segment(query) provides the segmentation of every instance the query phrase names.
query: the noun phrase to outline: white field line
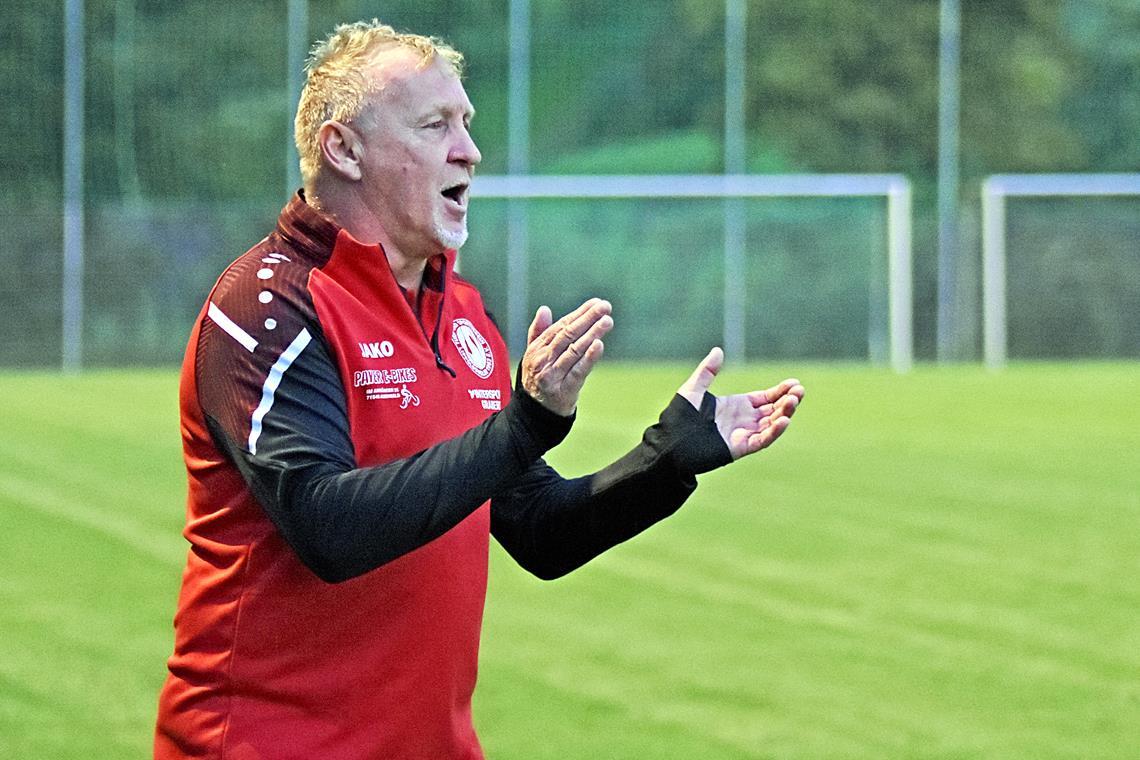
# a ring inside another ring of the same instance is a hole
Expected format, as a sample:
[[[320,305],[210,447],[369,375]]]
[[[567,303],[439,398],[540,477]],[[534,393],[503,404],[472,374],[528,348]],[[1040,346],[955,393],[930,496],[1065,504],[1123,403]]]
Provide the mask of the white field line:
[[[181,566],[187,544],[172,535],[149,529],[128,518],[109,510],[101,510],[97,506],[68,497],[44,485],[8,473],[0,472],[0,496],[12,503],[12,511],[25,507],[94,531],[114,540],[163,565]]]

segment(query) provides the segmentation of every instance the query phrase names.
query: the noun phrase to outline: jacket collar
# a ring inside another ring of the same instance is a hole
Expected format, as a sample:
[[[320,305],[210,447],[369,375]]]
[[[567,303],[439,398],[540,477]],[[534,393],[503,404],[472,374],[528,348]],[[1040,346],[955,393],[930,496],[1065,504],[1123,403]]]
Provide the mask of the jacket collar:
[[[328,217],[307,203],[304,197],[304,189],[297,191],[279,215],[276,230],[289,244],[291,248],[324,264],[332,254],[340,228]]]
[[[331,218],[312,206],[306,201],[303,189],[299,189],[284,208],[279,216],[276,229],[277,233],[287,240],[290,246],[323,265],[331,256],[339,235],[343,232],[357,246],[365,246],[336,224]],[[425,267],[423,285],[440,293],[445,289],[445,280],[454,268],[456,250],[448,249],[442,254],[431,258]],[[375,246],[383,252],[382,246]]]

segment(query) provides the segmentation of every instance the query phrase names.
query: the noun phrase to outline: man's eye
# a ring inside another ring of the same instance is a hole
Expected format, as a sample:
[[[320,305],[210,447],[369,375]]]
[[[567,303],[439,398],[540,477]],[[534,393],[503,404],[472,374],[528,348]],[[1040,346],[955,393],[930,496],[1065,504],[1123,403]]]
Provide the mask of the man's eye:
[[[445,122],[441,120],[437,120],[424,124],[425,128],[434,129],[439,129],[445,127]]]

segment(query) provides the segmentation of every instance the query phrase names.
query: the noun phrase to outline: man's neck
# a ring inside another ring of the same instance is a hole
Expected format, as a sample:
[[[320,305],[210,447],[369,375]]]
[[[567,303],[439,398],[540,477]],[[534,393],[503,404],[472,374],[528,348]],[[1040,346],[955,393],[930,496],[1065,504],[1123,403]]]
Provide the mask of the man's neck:
[[[391,270],[398,284],[407,291],[414,292],[418,289],[423,279],[426,264],[426,260],[418,257],[414,258],[404,257],[397,251],[381,242],[381,246],[385,253]]]
[[[427,261],[424,257],[406,255],[397,247],[373,215],[367,210],[354,203],[335,203],[335,196],[326,192],[318,196],[315,190],[306,191],[307,202],[327,216],[361,243],[368,244],[379,244],[384,252],[391,270],[398,284],[406,290],[415,292],[420,287]]]

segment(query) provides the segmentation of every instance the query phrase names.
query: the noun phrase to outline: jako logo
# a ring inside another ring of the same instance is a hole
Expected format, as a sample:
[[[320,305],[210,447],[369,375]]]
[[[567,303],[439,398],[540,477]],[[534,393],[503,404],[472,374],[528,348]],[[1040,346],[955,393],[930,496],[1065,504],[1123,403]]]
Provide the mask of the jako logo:
[[[382,341],[380,342],[362,342],[358,344],[363,358],[385,358],[393,356],[394,352],[393,344],[389,341]]]

